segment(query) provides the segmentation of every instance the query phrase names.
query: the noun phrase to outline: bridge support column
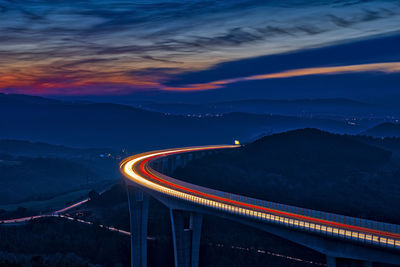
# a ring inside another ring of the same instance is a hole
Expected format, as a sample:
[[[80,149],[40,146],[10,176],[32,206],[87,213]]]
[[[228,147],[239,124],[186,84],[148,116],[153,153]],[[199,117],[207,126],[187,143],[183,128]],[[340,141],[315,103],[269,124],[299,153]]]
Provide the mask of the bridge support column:
[[[176,164],[176,156],[172,155],[172,156],[167,157],[167,175],[172,175],[173,171],[175,170]]]
[[[167,158],[163,158],[162,160],[163,164],[163,167],[161,172],[164,174],[166,174],[168,171],[168,160]]]
[[[173,238],[174,254],[175,267],[198,267],[199,263],[199,256],[200,244],[202,221],[202,215],[197,213],[189,213],[189,224],[187,228],[185,226],[185,218],[186,212],[179,210],[170,209],[171,222]]]
[[[128,199],[129,203],[130,224],[131,240],[131,267],[147,267],[147,237],[148,217],[148,213],[149,197],[139,189],[131,186],[127,186]]]
[[[327,255],[326,258],[327,267],[334,267],[338,266],[336,264],[336,257],[331,256]]]
[[[188,154],[184,154],[182,159],[183,159],[182,165],[183,167],[186,166],[189,161],[189,155]]]

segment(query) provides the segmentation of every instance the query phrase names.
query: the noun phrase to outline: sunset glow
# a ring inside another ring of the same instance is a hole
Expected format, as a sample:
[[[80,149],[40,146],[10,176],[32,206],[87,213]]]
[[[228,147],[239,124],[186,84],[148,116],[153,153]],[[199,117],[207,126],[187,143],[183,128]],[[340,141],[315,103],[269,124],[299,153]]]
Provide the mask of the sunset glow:
[[[219,2],[211,6],[194,3],[163,3],[162,9],[157,2],[149,1],[131,3],[102,0],[98,2],[78,2],[73,5],[67,3],[27,2],[9,2],[4,10],[0,27],[0,92],[45,95],[102,95],[127,94],[139,91],[165,90],[186,91],[206,90],[220,88],[227,84],[243,81],[293,77],[304,75],[365,71],[389,71],[389,65],[378,66],[383,63],[333,68],[314,66],[300,66],[272,71],[264,75],[237,75],[224,79],[214,78],[215,82],[209,83],[209,78],[199,82],[177,82],[171,85],[169,81],[179,79],[180,75],[212,69],[221,64],[234,61],[271,55],[276,55],[337,44],[400,31],[400,5],[390,1],[376,1],[327,4],[323,2],[311,5],[306,4],[254,3],[246,0],[235,2]],[[325,65],[329,65],[330,55],[326,55],[327,61]],[[348,61],[336,65],[349,65]],[[351,62],[351,64],[360,64],[363,62]]]

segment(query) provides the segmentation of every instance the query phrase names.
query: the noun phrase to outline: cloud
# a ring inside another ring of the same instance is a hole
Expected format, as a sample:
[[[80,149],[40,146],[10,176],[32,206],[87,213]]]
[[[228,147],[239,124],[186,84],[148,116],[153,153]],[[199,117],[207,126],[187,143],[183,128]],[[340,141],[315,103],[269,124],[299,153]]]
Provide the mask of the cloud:
[[[385,63],[359,64],[355,65],[335,66],[324,67],[306,68],[289,70],[275,73],[262,74],[236,78],[215,81],[206,83],[190,84],[178,87],[167,86],[163,87],[164,90],[175,91],[192,91],[216,89],[224,87],[230,84],[241,82],[274,79],[290,78],[302,76],[319,75],[328,75],[361,72],[378,72],[391,73],[400,72],[400,62],[387,62]]]
[[[310,4],[306,1],[261,1],[251,0],[229,1],[120,1],[103,0],[95,1],[30,1],[26,2],[0,0],[0,11],[2,18],[0,30],[0,74],[3,78],[0,82],[0,88],[25,88],[25,93],[29,93],[29,85],[33,88],[45,80],[56,81],[53,87],[49,86],[48,92],[52,94],[59,83],[75,92],[72,87],[94,83],[97,78],[102,85],[99,90],[107,91],[104,86],[113,84],[119,88],[125,87],[127,91],[139,88],[151,88],[182,73],[209,69],[220,63],[242,59],[283,53],[342,42],[400,30],[400,6],[390,1],[372,1],[366,2],[344,1],[333,4],[328,1],[320,1],[316,4]],[[155,70],[153,77],[150,70]],[[90,93],[96,92],[90,88]]]

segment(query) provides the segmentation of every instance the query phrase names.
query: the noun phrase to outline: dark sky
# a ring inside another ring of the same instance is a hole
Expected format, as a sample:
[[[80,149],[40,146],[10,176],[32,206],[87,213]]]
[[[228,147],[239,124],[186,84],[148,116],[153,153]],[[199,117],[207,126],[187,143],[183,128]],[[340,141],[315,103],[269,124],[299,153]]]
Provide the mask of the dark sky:
[[[0,92],[53,96],[81,96],[96,97],[139,96],[156,101],[166,97],[172,100],[187,101],[192,98],[208,100],[233,98],[238,99],[248,98],[383,97],[399,94],[400,56],[399,52],[400,6],[399,1],[333,1],[323,0],[257,1],[253,0],[227,1],[115,1],[108,0],[86,1],[0,1]]]

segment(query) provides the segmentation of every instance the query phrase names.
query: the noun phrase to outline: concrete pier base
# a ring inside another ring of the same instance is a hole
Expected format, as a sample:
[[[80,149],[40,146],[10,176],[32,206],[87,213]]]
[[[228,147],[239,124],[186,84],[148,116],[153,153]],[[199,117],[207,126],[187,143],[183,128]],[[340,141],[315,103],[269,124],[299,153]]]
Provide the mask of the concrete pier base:
[[[145,194],[139,189],[131,186],[127,186],[128,199],[129,203],[130,222],[131,242],[131,267],[147,267],[147,238],[148,216],[149,197]]]
[[[202,221],[202,215],[197,213],[189,213],[179,210],[170,209],[171,224],[172,228],[173,239],[174,255],[175,267],[198,267],[199,263],[199,256],[200,244]],[[185,221],[187,214],[189,217],[189,223],[188,227],[185,227]]]

